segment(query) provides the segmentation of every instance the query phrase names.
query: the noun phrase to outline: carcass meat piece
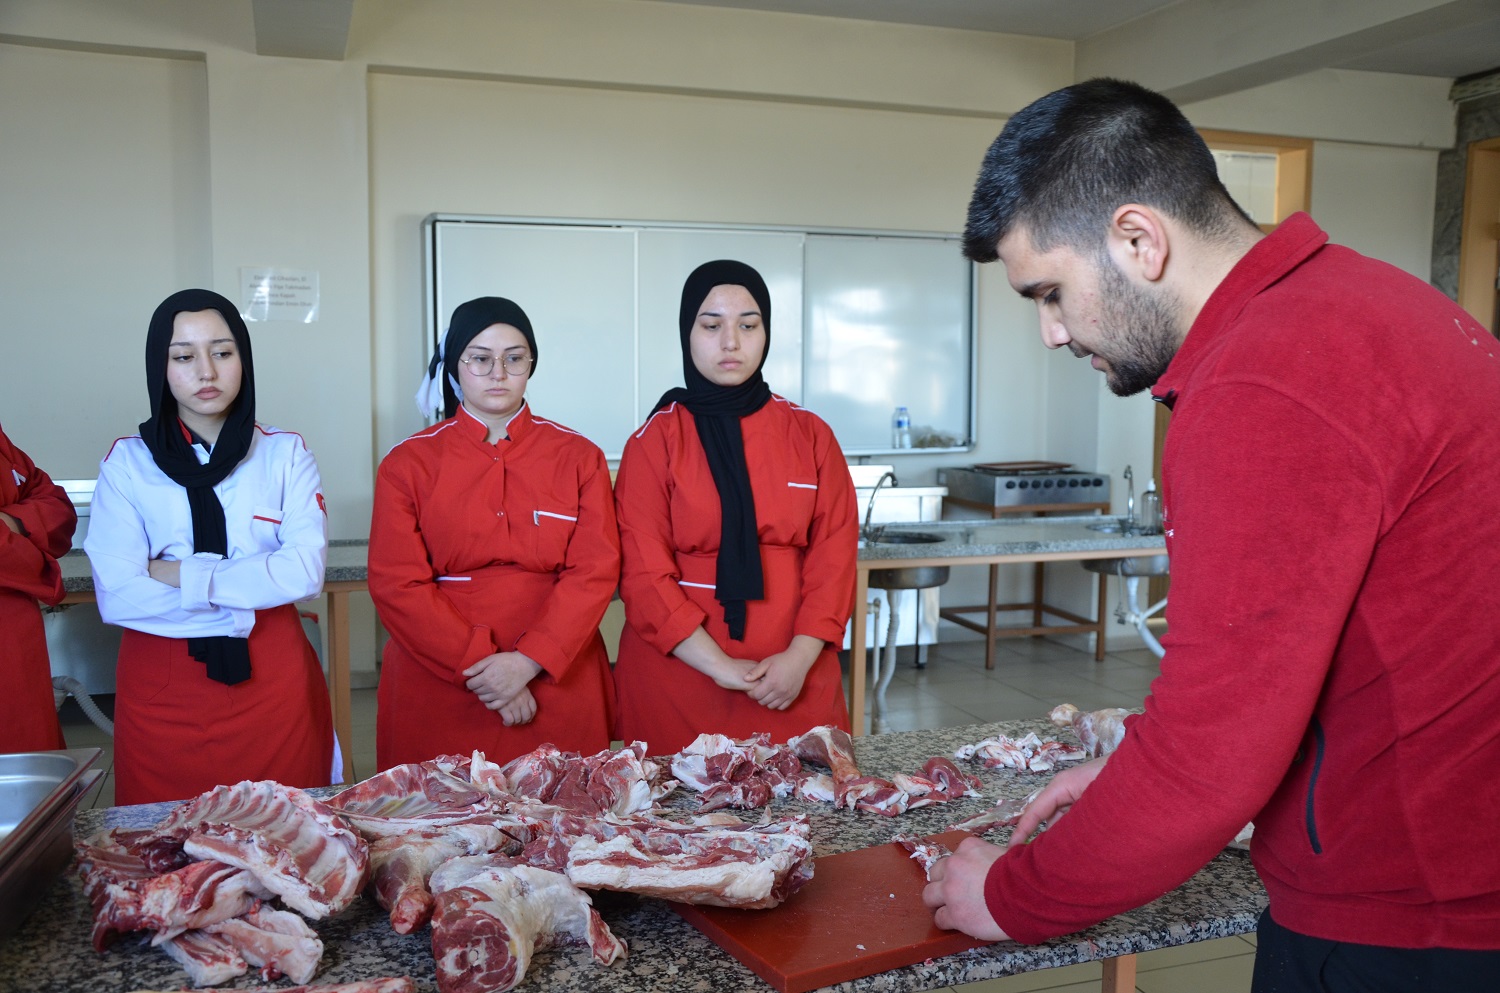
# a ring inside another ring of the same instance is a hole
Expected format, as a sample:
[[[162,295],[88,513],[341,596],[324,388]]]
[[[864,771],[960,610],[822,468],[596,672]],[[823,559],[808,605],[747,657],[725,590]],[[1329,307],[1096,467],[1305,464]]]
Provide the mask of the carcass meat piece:
[[[457,756],[440,756],[432,760],[393,767],[330,798],[328,805],[348,819],[365,838],[391,837],[453,824],[501,816],[506,806],[485,788],[470,781],[471,759]]]
[[[139,857],[84,842],[77,846],[79,870],[94,912],[92,942],[95,949],[102,952],[114,935],[139,930],[155,931],[158,944],[183,932],[236,917],[250,910],[258,900],[273,895],[250,872],[218,861],[195,862],[166,874],[155,874]]]
[[[284,976],[298,983],[305,983],[312,978],[322,957],[323,945],[318,935],[296,914],[259,904],[243,916],[207,926],[202,931],[226,939],[250,966],[259,967],[261,980],[268,982]]]
[[[797,798],[808,801],[833,803],[836,797],[835,785],[830,775],[823,773],[811,773],[799,778],[796,788]]]
[[[225,938],[198,930],[185,932],[164,942],[161,946],[162,950],[181,965],[193,984],[211,986],[220,984],[249,972],[248,964],[231,943]]]
[[[787,746],[772,745],[768,734],[760,733],[747,739],[737,740],[716,734],[702,734],[671,759],[671,773],[685,785],[702,793],[700,810],[714,810],[730,806],[747,809],[765,806],[773,797],[785,797],[791,794],[801,774],[801,762]]]
[[[870,776],[861,776],[838,784],[836,788],[836,802],[838,806],[880,814],[886,816],[896,816],[907,811],[911,799],[910,795],[893,783],[882,778]]]
[[[432,881],[436,899],[432,933],[433,954],[437,968],[437,984],[441,993],[496,993],[514,988],[524,979],[534,949],[554,942],[587,942],[597,963],[607,965],[626,955],[625,945],[612,934],[592,906],[590,898],[560,874],[523,865],[481,865],[486,856],[456,859],[435,873]]]
[[[551,743],[544,743],[532,751],[514,759],[502,768],[489,763],[470,772],[473,781],[493,790],[542,802],[546,802],[556,790],[566,771],[571,753],[564,753]]]
[[[952,854],[951,850],[941,843],[905,835],[899,835],[892,840],[900,845],[910,853],[910,857],[920,864],[926,876],[930,879],[933,866],[941,859]]]
[[[977,835],[981,835],[997,827],[1009,826],[1016,823],[1027,806],[1040,793],[1039,788],[1021,800],[1005,799],[986,811],[951,826],[948,830],[966,830]]]
[[[656,825],[636,827],[616,824],[613,836],[605,838],[587,834],[574,841],[567,853],[567,875],[580,887],[623,891],[680,902],[764,910],[778,905],[813,877],[807,818],[793,818],[768,824],[731,827],[676,826],[675,830]]]
[[[807,732],[788,741],[786,746],[800,759],[821,765],[829,769],[837,789],[845,782],[860,778],[860,772],[856,764],[852,737],[841,729],[826,725],[813,728]]]
[[[1059,726],[1073,728],[1089,757],[1098,757],[1108,755],[1116,749],[1123,739],[1126,732],[1125,720],[1132,712],[1128,710],[1119,708],[1108,708],[1084,713],[1073,705],[1065,703],[1053,709],[1049,714],[1050,721]]]
[[[416,984],[408,977],[387,977],[347,983],[323,984],[278,988],[274,993],[416,993]],[[196,989],[195,990],[161,991],[135,991],[135,993],[223,993],[219,990]]]
[[[428,889],[428,882],[434,871],[446,861],[459,856],[475,855],[505,849],[517,853],[521,847],[514,838],[492,825],[478,824],[457,824],[438,829],[379,839],[370,846],[371,876],[370,889],[380,906],[388,910],[393,929],[399,934],[410,934],[427,923],[432,913],[433,898]]]
[[[949,760],[942,757],[933,757],[928,760],[921,773],[910,776],[899,774],[893,777],[894,785],[909,796],[907,809],[913,809],[945,802],[965,796],[975,797],[980,796],[977,787],[981,784],[978,778],[962,771]]]
[[[1061,762],[1078,760],[1087,757],[1083,749],[1050,739],[1044,741],[1033,732],[1020,739],[1011,739],[1003,735],[962,746],[954,752],[955,757],[961,760],[978,759],[987,768],[1007,767],[1021,771],[1042,772],[1049,771]]]

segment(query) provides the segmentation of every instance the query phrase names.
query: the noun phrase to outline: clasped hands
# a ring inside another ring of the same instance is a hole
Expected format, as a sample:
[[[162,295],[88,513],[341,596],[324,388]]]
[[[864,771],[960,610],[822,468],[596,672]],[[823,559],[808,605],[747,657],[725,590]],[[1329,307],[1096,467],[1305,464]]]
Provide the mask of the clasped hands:
[[[473,692],[486,707],[498,713],[507,727],[527,724],[536,716],[537,704],[529,689],[529,682],[543,670],[539,664],[521,652],[500,652],[485,657],[463,671],[468,689]]]

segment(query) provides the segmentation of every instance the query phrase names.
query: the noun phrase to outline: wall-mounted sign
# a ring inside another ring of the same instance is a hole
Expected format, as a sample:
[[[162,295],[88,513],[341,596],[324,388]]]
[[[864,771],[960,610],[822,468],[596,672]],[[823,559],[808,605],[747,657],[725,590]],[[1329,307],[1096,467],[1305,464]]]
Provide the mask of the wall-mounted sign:
[[[285,321],[301,323],[317,322],[320,300],[319,271],[278,268],[262,268],[240,267],[242,317],[248,322]]]

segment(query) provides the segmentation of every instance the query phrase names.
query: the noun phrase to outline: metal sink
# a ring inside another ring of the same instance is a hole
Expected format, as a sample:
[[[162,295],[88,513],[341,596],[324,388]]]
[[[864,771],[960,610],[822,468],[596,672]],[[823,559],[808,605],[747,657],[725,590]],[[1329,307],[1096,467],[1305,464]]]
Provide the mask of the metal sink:
[[[1083,560],[1082,564],[1088,571],[1126,577],[1139,576],[1159,576],[1169,574],[1169,558],[1166,554],[1118,559]]]
[[[926,532],[908,531],[888,532],[877,530],[866,538],[868,544],[922,544],[939,543],[944,540],[943,536]]]
[[[948,581],[950,568],[946,566],[921,566],[915,567],[877,569],[869,570],[869,588],[893,590],[894,589],[923,589],[943,585]]]

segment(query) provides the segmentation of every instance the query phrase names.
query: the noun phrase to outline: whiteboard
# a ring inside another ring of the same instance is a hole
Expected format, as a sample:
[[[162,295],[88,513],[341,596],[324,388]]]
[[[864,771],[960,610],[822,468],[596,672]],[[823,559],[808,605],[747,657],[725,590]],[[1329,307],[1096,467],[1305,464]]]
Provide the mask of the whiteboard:
[[[940,441],[924,451],[964,451],[974,443],[974,268],[962,257],[956,236],[758,227],[432,215],[424,220],[427,349],[430,357],[456,305],[479,296],[508,296],[527,310],[537,338],[538,368],[526,394],[537,414],[580,431],[617,461],[629,434],[646,419],[663,391],[684,384],[677,318],[682,284],[694,267],[716,258],[738,258],[762,272],[772,296],[772,340],[763,374],[772,390],[809,408],[830,424],[846,455],[891,453],[890,415],[898,403],[911,409],[914,435]]]

